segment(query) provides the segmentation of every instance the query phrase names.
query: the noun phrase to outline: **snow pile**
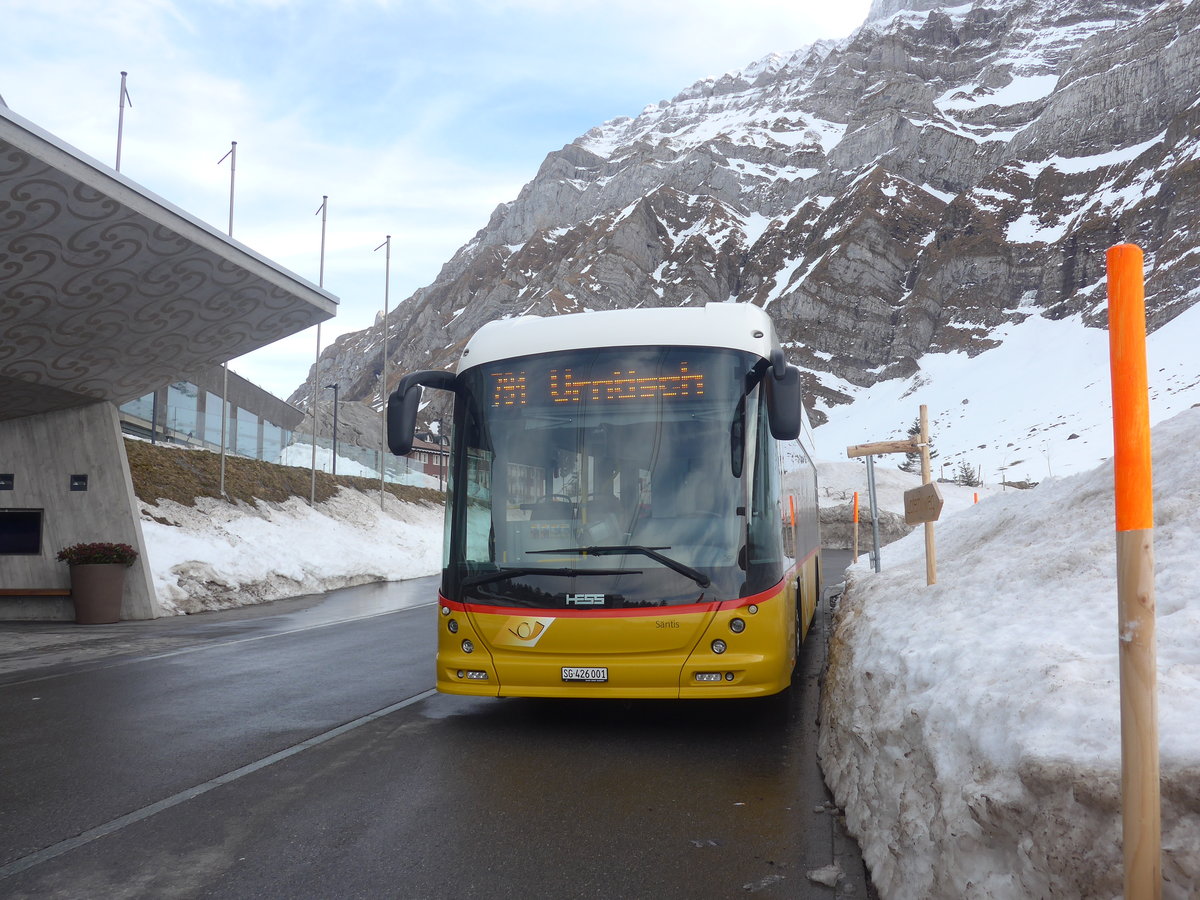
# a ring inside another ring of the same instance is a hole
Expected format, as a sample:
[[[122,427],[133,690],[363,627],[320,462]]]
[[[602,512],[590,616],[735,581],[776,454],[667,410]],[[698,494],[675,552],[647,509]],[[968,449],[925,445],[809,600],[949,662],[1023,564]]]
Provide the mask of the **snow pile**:
[[[441,506],[404,503],[385,493],[385,506],[381,509],[379,496],[342,487],[337,495],[313,508],[297,497],[282,503],[232,504],[209,498],[198,498],[194,508],[163,499],[156,505],[142,503],[144,541],[158,599],[165,615],[251,604],[381,580],[398,580],[433,574],[441,568],[443,515]]]
[[[1116,897],[1122,893],[1119,691],[1112,466],[1109,462],[1092,472],[1044,483],[1032,491],[1008,491],[950,516],[937,528],[938,584],[926,587],[921,531],[883,549],[883,573],[873,575],[863,562],[850,569],[830,648],[828,677],[822,701],[821,759],[826,778],[858,839],[882,897]],[[1193,408],[1154,429],[1155,531],[1164,897],[1200,896],[1200,600],[1195,591],[1195,548],[1200,538],[1200,490],[1194,472],[1195,449],[1200,443],[1200,410]]]
[[[854,459],[842,462],[818,462],[818,501],[821,508],[829,508],[852,502],[854,492],[859,493],[860,517],[866,519],[869,497],[865,459]],[[905,472],[880,461],[886,457],[877,457],[875,464],[876,497],[879,509],[904,515],[903,493],[921,485],[920,475]],[[964,486],[949,482],[942,482],[938,484],[944,500],[943,516],[968,507],[974,503],[976,493],[981,501],[988,497],[1015,490],[998,485]],[[902,456],[898,455],[892,459],[902,460]],[[936,458],[933,467],[938,468]]]
[[[818,497],[820,512],[822,546],[828,549],[849,549],[854,545],[853,500],[856,491],[859,496],[859,512],[858,535],[860,553],[869,554],[874,538],[865,460],[858,459],[842,462],[818,462]],[[921,477],[878,463],[883,459],[897,459],[897,457],[878,457],[875,466],[876,498],[879,509],[878,532],[880,544],[888,544],[910,533],[913,527],[904,522],[904,493],[921,485]],[[981,499],[1002,488],[970,487],[945,482],[939,484],[944,503],[942,516],[974,504],[976,495]],[[785,491],[795,491],[786,476],[784,482]]]

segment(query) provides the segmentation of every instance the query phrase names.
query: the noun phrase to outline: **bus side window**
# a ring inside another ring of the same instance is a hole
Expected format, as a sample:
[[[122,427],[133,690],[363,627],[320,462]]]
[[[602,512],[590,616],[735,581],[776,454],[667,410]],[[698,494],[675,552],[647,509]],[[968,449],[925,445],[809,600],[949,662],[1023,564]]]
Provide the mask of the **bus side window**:
[[[467,448],[467,489],[465,543],[465,560],[470,561],[490,561],[492,556],[492,514],[490,480],[493,453],[477,448]]]
[[[783,552],[781,522],[783,513],[776,447],[768,426],[764,394],[760,390],[755,447],[751,507],[748,532],[747,566],[747,591],[756,592],[771,587],[782,577]]]

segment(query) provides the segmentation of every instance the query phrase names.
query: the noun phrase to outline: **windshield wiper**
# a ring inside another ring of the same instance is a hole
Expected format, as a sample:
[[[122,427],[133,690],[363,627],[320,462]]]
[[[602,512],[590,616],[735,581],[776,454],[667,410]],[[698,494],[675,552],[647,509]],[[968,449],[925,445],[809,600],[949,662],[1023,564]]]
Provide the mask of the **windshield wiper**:
[[[642,570],[618,569],[596,569],[550,568],[528,566],[524,567],[507,567],[462,578],[461,587],[465,588],[526,575],[546,575],[568,577],[604,575],[642,574]]]
[[[705,574],[685,564],[657,552],[659,550],[670,550],[670,546],[660,547],[649,547],[637,545],[615,545],[613,546],[599,546],[568,548],[549,550],[526,551],[528,555],[538,554],[571,553],[599,556],[608,555],[640,554],[649,558],[694,581],[701,587],[708,587],[712,580]]]

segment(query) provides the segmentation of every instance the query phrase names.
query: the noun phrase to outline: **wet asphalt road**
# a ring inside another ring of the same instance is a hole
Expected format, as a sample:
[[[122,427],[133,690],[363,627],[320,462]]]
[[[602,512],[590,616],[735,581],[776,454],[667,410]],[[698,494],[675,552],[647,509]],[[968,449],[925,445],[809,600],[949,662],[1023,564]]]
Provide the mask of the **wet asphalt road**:
[[[817,701],[826,607],[823,603],[796,686],[779,700],[716,703],[586,702],[455,698],[431,693],[435,614],[424,602],[437,592],[434,578],[377,589],[354,589],[321,603],[283,605],[283,610],[161,621],[113,633],[141,649],[2,673],[0,692],[0,895],[7,898],[162,897],[294,898],[651,897],[869,897],[858,851],[831,810],[815,759]],[[816,883],[808,874],[835,862],[845,873],[835,888]]]

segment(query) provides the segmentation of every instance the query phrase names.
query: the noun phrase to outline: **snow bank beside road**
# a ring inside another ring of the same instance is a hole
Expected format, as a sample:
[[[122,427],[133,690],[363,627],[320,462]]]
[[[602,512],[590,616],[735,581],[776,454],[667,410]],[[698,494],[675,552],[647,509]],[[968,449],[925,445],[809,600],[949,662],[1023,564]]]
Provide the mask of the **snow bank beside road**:
[[[868,487],[865,459],[817,462],[819,504],[823,509],[852,502],[854,492],[859,492],[860,518],[868,515]],[[880,510],[904,514],[903,493],[922,484],[920,475],[905,472],[883,461],[888,457],[876,457],[875,471],[877,499]],[[988,497],[1013,492],[1018,489],[998,485],[964,486],[949,482],[938,482],[945,504],[942,516],[970,507],[974,502],[974,495],[978,494],[981,502]],[[896,462],[902,461],[902,457],[895,455],[890,458]]]
[[[852,510],[854,493],[858,492],[860,505],[859,538],[860,555],[869,553],[872,540],[872,531],[865,460],[818,462],[818,500],[821,514],[822,544],[825,548],[850,549],[853,537]],[[886,545],[906,535],[913,528],[904,523],[904,492],[921,485],[920,477],[883,464],[878,461],[875,467],[877,501],[880,512],[880,542]],[[947,482],[938,483],[944,502],[942,517],[971,506],[976,495],[982,500],[1005,489],[998,487],[969,487]],[[785,479],[784,490],[795,490]]]
[[[1122,885],[1119,712],[1112,463],[1088,473],[999,496],[952,516],[938,527],[939,584],[926,588],[920,531],[883,549],[883,573],[873,575],[863,563],[851,569],[837,615],[822,711],[820,755],[827,779],[884,897],[1121,896]],[[1193,472],[1200,439],[1200,410],[1189,410],[1154,429],[1157,619],[1165,897],[1200,896],[1200,595],[1194,557],[1200,530],[1200,486]]]
[[[382,580],[398,580],[432,574],[441,569],[443,507],[402,502],[387,493],[383,510],[378,496],[342,487],[334,497],[313,507],[297,497],[282,503],[230,503],[199,497],[194,508],[163,499],[156,506],[142,502],[144,539],[155,586],[164,613],[175,614],[240,606]]]

